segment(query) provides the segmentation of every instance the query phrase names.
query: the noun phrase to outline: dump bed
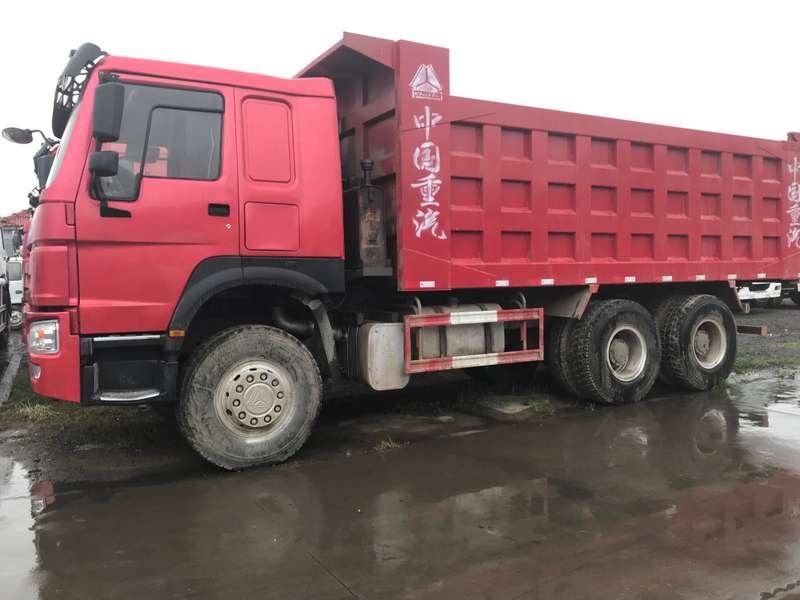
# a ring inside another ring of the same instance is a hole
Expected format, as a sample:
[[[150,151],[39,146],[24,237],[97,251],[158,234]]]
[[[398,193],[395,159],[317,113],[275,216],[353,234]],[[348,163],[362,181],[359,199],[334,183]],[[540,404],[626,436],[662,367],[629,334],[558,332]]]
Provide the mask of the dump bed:
[[[718,280],[799,279],[800,273],[800,137],[790,134],[790,141],[771,141],[454,97],[449,94],[449,50],[438,47],[345,34],[342,40],[298,75],[331,77],[337,92],[343,177],[359,177],[361,159],[375,160],[374,180],[386,190],[390,252],[401,290]]]

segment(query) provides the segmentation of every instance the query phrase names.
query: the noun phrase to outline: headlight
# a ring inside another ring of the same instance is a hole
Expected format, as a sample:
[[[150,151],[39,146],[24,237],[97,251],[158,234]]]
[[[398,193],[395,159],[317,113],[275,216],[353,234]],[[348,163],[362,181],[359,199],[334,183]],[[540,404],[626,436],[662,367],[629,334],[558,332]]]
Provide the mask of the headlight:
[[[29,330],[27,336],[28,348],[31,353],[40,354],[55,354],[59,352],[59,328],[57,320],[48,320],[44,321],[37,321],[29,325]]]

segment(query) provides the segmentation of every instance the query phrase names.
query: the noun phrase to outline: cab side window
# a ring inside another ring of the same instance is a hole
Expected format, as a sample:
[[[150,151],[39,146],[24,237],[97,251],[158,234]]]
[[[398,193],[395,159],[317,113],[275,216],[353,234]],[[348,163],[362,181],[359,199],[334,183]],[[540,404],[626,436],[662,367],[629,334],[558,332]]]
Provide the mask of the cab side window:
[[[142,178],[158,178],[209,181],[218,179],[221,172],[221,142],[224,101],[219,93],[213,92],[125,83],[125,100],[120,137],[117,142],[103,144],[102,150],[113,150],[119,152],[119,170],[116,176],[99,178],[101,190],[107,199],[134,201],[138,196]]]

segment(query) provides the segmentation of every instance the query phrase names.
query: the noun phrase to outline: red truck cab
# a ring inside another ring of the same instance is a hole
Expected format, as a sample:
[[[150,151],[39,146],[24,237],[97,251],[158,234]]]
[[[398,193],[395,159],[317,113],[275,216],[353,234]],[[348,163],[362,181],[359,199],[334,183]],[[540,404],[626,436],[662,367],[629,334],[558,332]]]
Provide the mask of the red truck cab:
[[[335,267],[343,258],[341,179],[338,154],[336,106],[331,81],[320,79],[288,80],[224,70],[88,54],[85,46],[73,56],[65,74],[92,63],[92,73],[64,125],[61,146],[27,238],[31,269],[28,324],[45,321],[58,329],[57,353],[31,355],[33,389],[44,395],[78,402],[82,397],[81,376],[86,377],[82,398],[88,402],[99,389],[116,387],[113,377],[134,378],[116,372],[92,382],[96,368],[81,369],[81,356],[107,344],[117,348],[133,333],[137,343],[162,342],[167,330],[184,330],[187,307],[208,292],[210,274],[222,282],[283,278],[296,280],[310,292],[342,292],[341,270]],[[100,80],[99,73],[123,84],[126,105],[118,141],[103,145],[119,152],[119,174],[103,179],[104,201],[93,195],[86,157],[96,148],[92,135],[92,99]],[[151,361],[139,389],[156,389],[170,367],[167,361]],[[191,287],[192,300],[185,299],[187,283],[196,271],[202,271],[204,283]]]

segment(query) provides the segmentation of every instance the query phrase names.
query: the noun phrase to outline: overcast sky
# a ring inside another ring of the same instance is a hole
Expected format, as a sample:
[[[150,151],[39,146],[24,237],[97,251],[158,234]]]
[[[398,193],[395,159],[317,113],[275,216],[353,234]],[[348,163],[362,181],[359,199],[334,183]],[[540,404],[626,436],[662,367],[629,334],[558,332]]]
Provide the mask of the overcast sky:
[[[67,60],[69,50],[91,40],[110,54],[198,64],[290,77],[340,39],[343,31],[394,39],[404,39],[451,48],[451,94],[470,97],[772,139],[786,139],[787,131],[800,131],[800,0],[617,2],[536,1],[378,2],[331,0],[324,2],[151,1],[115,2],[0,0],[0,17],[4,25],[0,43],[5,89],[0,96],[0,127],[40,128],[50,135],[51,107],[55,83]],[[31,158],[39,143],[21,147],[0,138],[0,215],[27,208],[27,193],[35,184]]]

